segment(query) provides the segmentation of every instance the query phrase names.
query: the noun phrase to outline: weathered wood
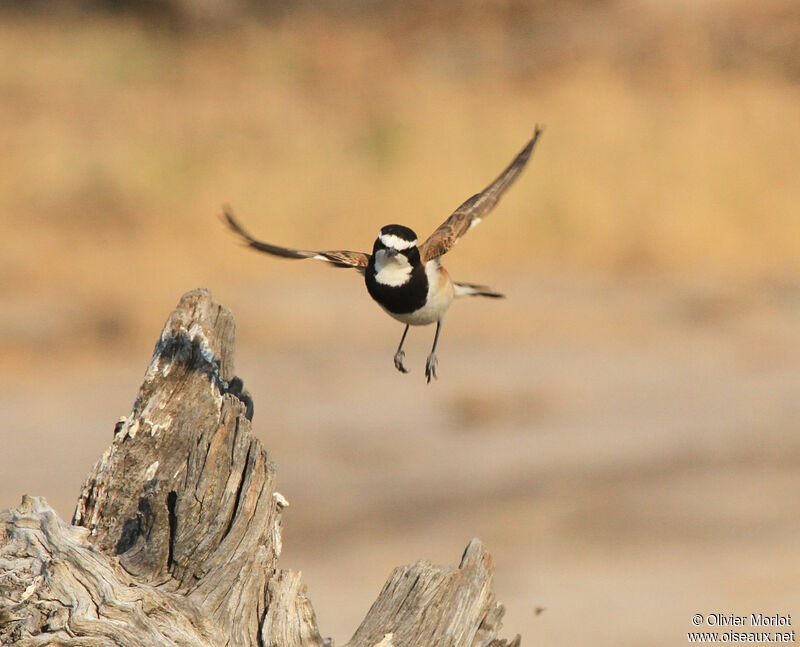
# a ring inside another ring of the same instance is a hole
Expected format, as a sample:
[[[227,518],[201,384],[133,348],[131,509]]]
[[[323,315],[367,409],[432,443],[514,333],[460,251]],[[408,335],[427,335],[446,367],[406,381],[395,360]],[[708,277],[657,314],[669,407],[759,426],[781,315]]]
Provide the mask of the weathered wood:
[[[495,601],[492,589],[492,569],[491,558],[479,540],[474,539],[468,544],[458,568],[439,567],[422,560],[410,566],[396,568],[351,640],[345,647],[372,647],[385,639],[387,645],[401,645],[405,647],[452,647],[457,646],[486,647],[518,647],[521,639],[518,635],[511,643],[496,637],[505,609]]]
[[[281,512],[288,502],[275,489],[275,467],[251,430],[252,402],[233,374],[234,321],[228,310],[212,301],[207,291],[198,290],[185,294],[164,327],[130,415],[117,423],[113,442],[92,470],[81,492],[72,525],[62,522],[41,498],[25,497],[20,507],[0,513],[0,643],[5,644],[241,646],[318,647],[333,644],[320,636],[313,609],[298,574],[276,568],[281,548]],[[477,540],[472,540],[457,569],[436,567],[424,562],[395,570],[348,647],[401,646],[505,647],[509,643],[497,637],[503,610],[492,595],[491,559]]]
[[[68,524],[61,520],[42,498],[25,496],[20,507],[0,512],[0,645],[44,645],[119,645],[207,647],[224,644],[224,636],[200,610],[179,594],[170,593],[140,582],[92,544],[86,529]]]

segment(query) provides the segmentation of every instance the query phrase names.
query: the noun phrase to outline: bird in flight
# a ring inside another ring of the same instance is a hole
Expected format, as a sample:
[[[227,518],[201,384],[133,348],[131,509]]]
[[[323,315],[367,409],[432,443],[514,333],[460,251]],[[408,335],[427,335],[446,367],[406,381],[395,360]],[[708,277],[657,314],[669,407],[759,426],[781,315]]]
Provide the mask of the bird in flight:
[[[223,220],[250,248],[280,257],[294,259],[314,259],[326,262],[336,267],[355,269],[364,276],[368,293],[388,314],[406,325],[394,357],[394,365],[400,372],[405,373],[403,345],[410,326],[437,324],[431,351],[427,359],[425,373],[428,383],[437,378],[437,360],[436,351],[444,315],[455,298],[465,296],[503,297],[503,295],[484,286],[453,281],[441,263],[441,259],[465,233],[478,224],[496,205],[503,194],[523,171],[542,132],[538,125],[531,139],[499,176],[482,191],[463,202],[421,245],[415,232],[406,226],[393,224],[382,227],[370,253],[340,250],[330,251],[297,250],[256,240],[240,225],[229,208],[224,207]]]

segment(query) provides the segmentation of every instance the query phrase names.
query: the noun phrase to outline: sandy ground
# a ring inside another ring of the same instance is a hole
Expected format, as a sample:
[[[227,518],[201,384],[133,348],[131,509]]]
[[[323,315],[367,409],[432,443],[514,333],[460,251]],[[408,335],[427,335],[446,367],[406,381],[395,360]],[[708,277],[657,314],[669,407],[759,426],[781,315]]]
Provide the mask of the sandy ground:
[[[489,277],[510,295],[506,302],[464,301],[452,308],[440,346],[440,381],[427,387],[422,372],[433,329],[414,330],[406,354],[412,373],[403,377],[392,369],[391,357],[401,330],[366,299],[357,280],[334,272],[299,276],[283,292],[267,281],[216,290],[215,296],[234,310],[239,325],[237,369],[256,399],[255,429],[278,465],[278,486],[292,504],[285,514],[283,566],[302,570],[323,632],[341,643],[352,633],[394,566],[421,558],[453,564],[473,535],[484,539],[495,559],[497,596],[507,607],[506,632],[523,634],[525,644],[684,645],[693,613],[792,613],[800,609],[800,503],[795,495],[800,485],[800,337],[800,287],[785,284],[715,285],[710,283],[553,276]],[[17,504],[22,493],[44,495],[65,518],[69,517],[83,477],[110,440],[115,419],[128,412],[152,346],[136,342],[127,355],[114,352],[32,362],[20,377],[4,370],[0,401],[0,508]],[[278,310],[287,333],[262,340],[258,327]],[[162,322],[153,320],[153,341]]]

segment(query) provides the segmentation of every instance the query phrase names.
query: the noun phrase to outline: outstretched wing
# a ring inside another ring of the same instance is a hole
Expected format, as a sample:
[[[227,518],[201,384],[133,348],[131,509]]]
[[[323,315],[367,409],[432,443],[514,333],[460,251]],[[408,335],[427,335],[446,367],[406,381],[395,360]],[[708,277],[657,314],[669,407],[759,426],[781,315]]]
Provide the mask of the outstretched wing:
[[[369,261],[369,257],[366,253],[342,250],[320,251],[298,250],[274,245],[254,239],[238,222],[229,207],[225,206],[222,216],[229,228],[242,238],[247,245],[256,250],[284,258],[297,259],[313,259],[327,262],[337,267],[355,269],[363,273]]]
[[[472,196],[457,208],[443,224],[439,226],[419,248],[423,262],[443,255],[448,252],[463,235],[482,220],[495,206],[503,194],[519,175],[527,163],[538,139],[543,129],[537,125],[531,139],[499,177],[481,192]]]

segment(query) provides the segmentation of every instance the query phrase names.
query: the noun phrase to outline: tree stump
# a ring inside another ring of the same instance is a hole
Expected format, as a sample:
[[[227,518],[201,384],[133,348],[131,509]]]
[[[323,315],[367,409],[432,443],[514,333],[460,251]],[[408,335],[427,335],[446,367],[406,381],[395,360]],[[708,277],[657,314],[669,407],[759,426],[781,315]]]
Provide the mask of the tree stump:
[[[71,526],[59,518],[42,497],[24,497],[20,506],[0,513],[0,641],[3,645],[160,646],[320,647],[334,643],[320,635],[314,612],[298,573],[277,568],[281,547],[281,512],[289,503],[275,488],[275,466],[251,429],[252,401],[233,372],[234,320],[229,310],[213,302],[207,290],[196,290],[185,294],[163,328],[130,415],[116,423],[112,444],[95,465],[82,488]],[[493,595],[491,558],[478,540],[471,540],[457,568],[435,566],[423,561],[395,570],[346,647],[516,647],[520,636],[509,642],[497,637],[504,611]]]

